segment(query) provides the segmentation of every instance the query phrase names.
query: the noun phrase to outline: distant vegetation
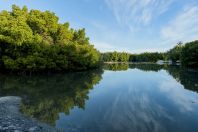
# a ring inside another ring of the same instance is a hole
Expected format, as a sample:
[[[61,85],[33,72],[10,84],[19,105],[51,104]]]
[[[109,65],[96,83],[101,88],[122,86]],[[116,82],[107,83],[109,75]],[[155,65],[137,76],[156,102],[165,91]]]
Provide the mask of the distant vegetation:
[[[120,53],[115,51],[116,52],[111,52],[103,53],[102,56],[102,60],[105,62],[128,62],[129,60],[130,54],[124,52]]]
[[[156,62],[159,60],[172,60],[174,64],[174,62],[181,62],[182,65],[187,66],[193,66],[198,67],[198,41],[191,42],[186,44],[178,43],[176,46],[165,53],[153,53],[131,54],[123,52],[114,52],[100,53],[90,44],[89,39],[86,35],[84,29],[75,30],[69,27],[69,23],[64,23],[62,24],[58,22],[59,18],[53,13],[49,11],[44,12],[37,10],[32,10],[28,11],[27,7],[20,8],[13,4],[11,12],[5,11],[0,11],[0,69],[4,70],[20,72],[27,72],[50,71],[86,70],[97,67],[100,61],[109,62]]]
[[[172,60],[174,62],[180,61],[181,53],[182,49],[183,45],[182,47],[182,42],[179,42],[175,47],[171,49],[167,52],[166,53],[166,58],[164,59],[168,60]]]
[[[13,4],[11,12],[5,11],[0,12],[0,68],[11,71],[16,71],[29,72],[45,70],[84,70],[92,68],[97,66],[100,59],[100,53],[90,44],[89,39],[86,35],[84,29],[75,30],[69,27],[69,23],[62,24],[58,23],[59,18],[53,13],[49,11],[42,12],[38,10],[32,10],[28,11],[27,7],[20,8]]]
[[[180,59],[183,65],[190,66],[194,66],[198,67],[198,41],[194,41],[194,42],[187,43],[183,48],[182,46],[181,56],[180,54]]]
[[[184,66],[187,66],[198,67],[198,41],[195,41],[184,44],[183,44],[180,42],[173,48],[168,51],[164,53],[157,53],[159,52],[152,53],[148,53],[148,52],[140,54],[121,53],[117,52],[111,52],[103,53],[102,55],[103,61],[108,62],[154,62],[154,63],[158,61],[158,60],[162,60],[166,61],[170,60],[174,63],[179,62]]]
[[[106,52],[108,53],[103,53],[102,55],[103,61],[108,62],[157,62],[159,60],[164,60],[165,58],[165,54],[163,53],[157,53],[159,52],[152,53],[148,53],[148,52],[140,54],[134,54],[126,53],[122,52],[124,53],[114,52]]]
[[[129,61],[132,62],[157,62],[159,60],[164,60],[165,55],[163,54],[165,53],[160,53],[156,52],[154,53],[150,53],[146,52],[148,53],[136,54],[130,54],[130,56]]]
[[[173,48],[166,53],[167,59],[174,61],[172,62],[180,61],[183,66],[189,66],[198,67],[198,41],[193,41],[185,44],[179,43]]]

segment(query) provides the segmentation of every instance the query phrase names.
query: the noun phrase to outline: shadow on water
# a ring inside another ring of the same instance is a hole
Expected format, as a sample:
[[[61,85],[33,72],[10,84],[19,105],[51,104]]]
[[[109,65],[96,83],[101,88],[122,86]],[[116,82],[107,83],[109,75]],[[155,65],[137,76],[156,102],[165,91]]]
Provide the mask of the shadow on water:
[[[58,117],[59,112],[64,112],[65,114],[69,114],[70,110],[76,106],[80,108],[84,109],[85,103],[89,98],[88,95],[89,91],[102,79],[102,75],[103,71],[100,69],[92,71],[85,72],[73,73],[53,75],[49,76],[33,76],[29,77],[25,76],[5,75],[0,75],[0,95],[3,96],[9,95],[15,96],[19,96],[23,98],[23,101],[21,105],[21,111],[27,115],[38,119],[41,121],[54,125],[54,124]]]
[[[26,76],[4,75],[0,75],[0,95],[3,96],[10,95],[23,97],[23,101],[21,105],[21,111],[27,115],[36,118],[41,121],[55,125],[55,121],[59,118],[59,113],[63,112],[67,115],[69,115],[71,110],[75,107],[78,107],[84,109],[86,102],[89,98],[88,94],[93,87],[102,80],[103,69],[99,69],[92,71],[75,73],[48,75],[49,76],[39,75],[32,76],[30,77]],[[192,70],[181,68],[177,66],[173,66],[150,64],[105,64],[103,67],[104,70],[117,71],[125,71],[131,69],[138,69],[142,71],[149,72],[149,71],[156,72],[161,70],[165,70],[186,88],[186,89],[198,92],[198,72]]]

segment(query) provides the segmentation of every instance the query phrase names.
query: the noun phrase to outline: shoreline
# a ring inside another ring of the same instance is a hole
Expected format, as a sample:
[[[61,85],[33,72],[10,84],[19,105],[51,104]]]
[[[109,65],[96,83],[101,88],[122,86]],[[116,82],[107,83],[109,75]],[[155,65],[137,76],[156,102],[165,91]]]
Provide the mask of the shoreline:
[[[33,118],[27,117],[20,112],[19,110],[20,104],[22,99],[20,97],[12,96],[6,96],[4,97],[0,97],[0,131],[17,132],[24,132],[22,131],[31,132],[44,132],[42,131],[49,132],[57,132],[60,131],[44,123],[42,123]]]
[[[156,64],[158,63],[152,62],[104,62],[102,63],[109,64]]]

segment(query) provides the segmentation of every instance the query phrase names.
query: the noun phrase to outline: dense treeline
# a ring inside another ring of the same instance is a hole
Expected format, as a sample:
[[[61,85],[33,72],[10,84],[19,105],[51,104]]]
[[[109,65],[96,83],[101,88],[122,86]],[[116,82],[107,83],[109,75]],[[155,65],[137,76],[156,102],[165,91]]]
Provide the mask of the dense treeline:
[[[112,52],[103,53],[103,61],[108,62],[156,62],[159,60],[169,61],[170,59],[173,63],[182,62],[180,63],[184,66],[191,66],[198,67],[198,41],[195,41],[184,44],[183,44],[180,42],[174,47],[168,51],[164,53],[157,53],[159,52],[151,53],[133,54],[126,53]],[[120,59],[120,58],[124,58],[125,59]]]
[[[62,24],[58,23],[58,17],[53,13],[48,11],[42,12],[38,10],[32,10],[28,11],[27,7],[20,8],[13,4],[11,12],[5,11],[0,12],[0,68],[3,69],[15,71],[29,71],[54,70],[83,70],[91,68],[97,66],[100,58],[100,53],[89,43],[89,39],[86,35],[84,29],[75,30],[69,27],[69,23]]]
[[[102,53],[102,57],[103,61],[108,62],[128,62],[130,54],[129,56],[129,54],[124,52],[120,53],[115,51],[116,52],[112,52]]]
[[[145,52],[147,53],[137,54],[130,54],[130,56],[129,61],[132,62],[157,62],[159,60],[164,60],[164,53],[160,53],[156,52],[155,53],[151,53]]]
[[[163,60],[165,55],[163,54],[165,53],[157,53],[159,52],[154,53],[150,53],[134,54],[125,53],[123,52],[124,53],[114,52],[106,52],[108,53],[103,53],[102,56],[103,61],[106,62],[155,62],[159,60]]]
[[[49,71],[74,70],[84,70],[92,68],[97,66],[100,60],[100,53],[89,43],[89,39],[86,35],[84,29],[75,30],[69,27],[69,23],[62,24],[58,23],[58,17],[53,13],[48,11],[42,12],[38,10],[32,10],[28,11],[27,7],[20,8],[13,4],[11,12],[5,11],[0,11],[0,69],[12,71],[21,71],[23,72],[30,71],[28,72],[45,70]],[[164,53],[153,53],[131,54],[123,52],[109,52],[101,54],[102,61],[107,62],[156,62],[159,60],[172,60],[174,64],[174,62],[181,62],[182,65],[189,66],[193,66],[198,67],[198,41],[194,41],[186,44],[178,43],[175,47]]]
[[[180,59],[183,65],[189,66],[193,66],[198,67],[198,41],[192,41],[194,42],[186,43],[185,46],[184,45],[181,52],[181,56],[180,54],[181,58]]]
[[[168,60],[172,60],[173,62],[174,63],[180,60],[180,57],[182,49],[183,45],[182,47],[182,42],[179,42],[177,45],[168,51],[166,53],[166,58],[164,59]]]
[[[198,67],[198,41],[193,41],[185,44],[179,43],[173,48],[167,52],[167,59],[171,60],[174,62],[172,63],[179,61],[180,61],[183,66],[189,66]]]

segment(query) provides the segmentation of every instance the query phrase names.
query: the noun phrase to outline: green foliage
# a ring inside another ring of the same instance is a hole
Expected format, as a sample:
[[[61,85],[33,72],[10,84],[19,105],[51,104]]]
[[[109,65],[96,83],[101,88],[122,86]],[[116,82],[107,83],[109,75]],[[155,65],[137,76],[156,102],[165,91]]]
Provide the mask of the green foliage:
[[[162,53],[157,53],[159,52],[154,53],[150,53],[134,54],[125,53],[123,52],[124,53],[114,52],[106,52],[108,53],[103,53],[102,56],[103,61],[108,62],[157,62],[159,60],[163,60],[164,58],[164,54]]]
[[[58,21],[58,17],[53,13],[49,11],[42,12],[38,10],[32,10],[28,11],[27,7],[23,7],[22,9],[13,4],[11,12],[5,11],[0,12],[0,65],[1,69],[16,71],[27,71],[54,70],[84,70],[92,68],[97,66],[100,59],[100,54],[89,42],[89,38],[86,36],[85,29],[74,30],[69,28],[69,23],[59,24]]]
[[[129,54],[124,52],[121,53],[117,52],[106,52],[108,53],[103,53],[102,56],[103,61],[108,62],[128,62],[129,58]]]
[[[150,53],[146,52],[148,53],[136,54],[131,54],[129,60],[131,62],[157,62],[159,60],[164,60],[164,54],[162,53],[157,53],[159,52],[154,53]]]
[[[17,46],[21,46],[24,43],[29,43],[32,41],[33,37],[33,33],[31,29],[27,24],[26,22],[27,16],[23,14],[27,13],[22,9],[19,8],[15,6],[13,6],[13,9],[11,13],[10,13],[6,11],[2,11],[0,14],[0,39],[2,44],[2,42],[14,44]]]
[[[182,44],[181,42],[176,45],[173,49],[169,50],[166,54],[166,58],[173,61],[173,62],[180,61],[181,61],[182,66],[186,66],[190,67],[188,66],[198,67],[198,41],[192,41],[194,42],[185,43],[187,44]]]
[[[87,38],[85,33],[85,29],[81,29],[76,31],[74,31],[73,40],[73,41],[79,44],[84,45],[89,44],[89,38]]]
[[[181,54],[181,59],[182,65],[187,66],[193,66],[198,67],[198,41],[194,41],[186,44],[185,45],[182,49]]]
[[[180,42],[173,48],[166,52],[162,53],[157,52],[151,53],[145,52],[147,53],[136,54],[132,54],[115,52],[111,52],[103,53],[102,56],[102,60],[105,62],[150,62],[154,63],[158,61],[159,60],[172,60],[173,63],[181,62],[182,66],[188,66],[198,67],[198,41],[195,41],[184,44],[181,43],[183,42]]]
[[[183,47],[181,42],[179,42],[174,48],[170,49],[167,53],[166,59],[168,60],[172,60],[173,62],[180,61],[180,59],[182,48]]]

